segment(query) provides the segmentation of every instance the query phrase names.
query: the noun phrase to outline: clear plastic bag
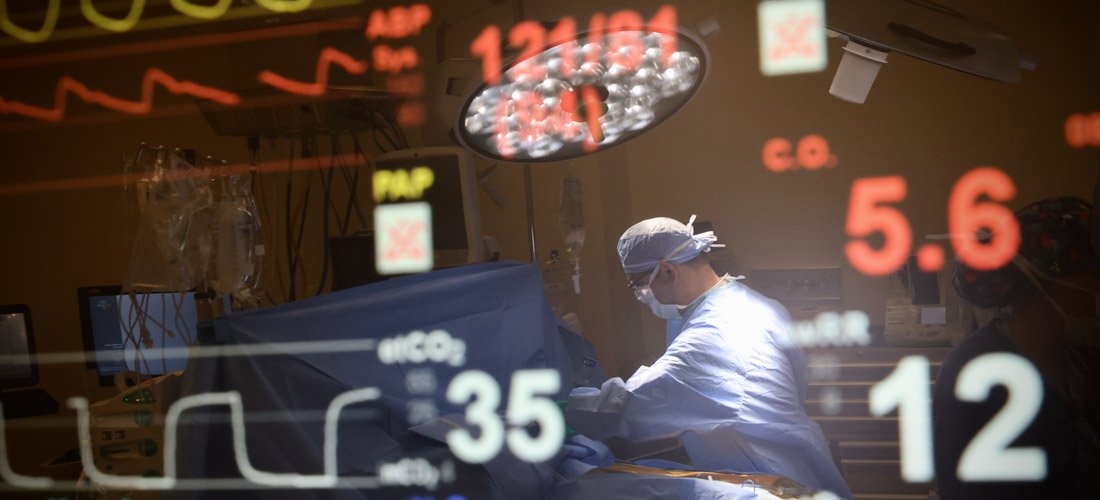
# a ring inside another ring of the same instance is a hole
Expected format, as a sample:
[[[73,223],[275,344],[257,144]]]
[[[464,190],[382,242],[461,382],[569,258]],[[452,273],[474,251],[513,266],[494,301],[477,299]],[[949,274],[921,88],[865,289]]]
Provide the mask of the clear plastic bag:
[[[221,172],[222,186],[221,200],[212,209],[213,261],[210,267],[210,286],[219,295],[230,294],[238,303],[256,305],[263,290],[264,282],[262,271],[265,251],[261,221],[250,185],[250,175],[232,175],[228,172]]]
[[[135,185],[140,216],[131,253],[129,267],[124,286],[127,291],[182,291],[200,287],[206,276],[211,253],[210,218],[209,208],[213,205],[213,198],[206,173],[186,160],[179,150],[169,152],[162,147],[143,158],[141,152],[132,164],[143,176]]]

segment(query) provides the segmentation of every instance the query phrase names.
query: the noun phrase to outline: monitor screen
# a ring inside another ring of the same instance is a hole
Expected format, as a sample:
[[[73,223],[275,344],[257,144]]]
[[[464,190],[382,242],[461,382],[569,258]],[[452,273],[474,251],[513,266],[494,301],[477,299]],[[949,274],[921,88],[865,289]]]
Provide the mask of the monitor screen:
[[[0,361],[0,388],[11,388],[32,386],[37,383],[37,367],[32,357],[34,351],[33,332],[31,327],[30,310],[24,305],[7,305],[0,307]]]
[[[134,371],[153,376],[161,375],[187,368],[187,348],[196,338],[198,318],[194,291],[183,294],[173,292],[129,294],[121,291],[121,287],[88,287],[79,289],[79,293],[85,349],[94,353],[88,365],[96,370],[101,382],[108,385],[112,383],[114,375],[121,371]]]
[[[428,167],[433,175],[431,183],[425,187],[420,197],[400,196],[385,196],[382,203],[402,203],[410,201],[422,201],[430,204],[432,219],[432,239],[433,247],[438,250],[465,250],[468,246],[460,158],[457,154],[427,154],[410,157],[378,158],[375,167],[376,171],[411,172],[418,167]]]

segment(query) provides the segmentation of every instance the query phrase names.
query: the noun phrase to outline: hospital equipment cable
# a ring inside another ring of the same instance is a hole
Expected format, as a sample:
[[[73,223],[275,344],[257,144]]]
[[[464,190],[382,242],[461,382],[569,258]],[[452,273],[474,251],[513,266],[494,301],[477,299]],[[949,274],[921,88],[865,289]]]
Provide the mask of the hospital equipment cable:
[[[368,179],[373,179],[373,174],[369,157],[363,148],[358,134],[353,132],[351,135],[353,142],[353,152],[355,156],[356,162],[353,166],[352,199],[361,227],[367,227],[368,225],[359,202],[358,195],[360,168],[358,160],[361,155],[363,162],[363,166],[368,169]],[[371,196],[368,200],[374,200]],[[346,227],[344,233],[346,236]]]
[[[168,373],[167,362],[164,347],[166,346],[166,342],[169,330],[166,326],[167,321],[167,313],[164,301],[164,296],[160,295],[161,304],[160,311],[161,315],[160,322],[160,338],[162,373]]]
[[[295,150],[293,141],[289,141],[288,177],[286,182],[285,195],[284,221],[285,227],[285,242],[287,258],[288,272],[288,287],[287,298],[288,302],[295,300],[296,296],[295,286],[296,282],[295,276],[296,272],[295,267],[296,262],[293,255],[293,234],[292,211],[293,175],[293,166],[295,154]]]
[[[326,215],[329,209],[333,210],[331,215],[335,220],[336,226],[338,229],[344,226],[344,222],[340,215],[340,210],[333,195],[334,182],[337,168],[337,157],[339,150],[337,143],[338,138],[334,135],[330,135],[330,149],[329,164],[327,168],[322,166],[318,157],[317,162],[317,169],[322,172],[322,177],[325,182],[324,187],[326,202]],[[325,235],[328,236],[328,226],[326,225]]]
[[[176,331],[180,333],[181,337],[188,346],[193,345],[193,338],[190,333],[183,318],[182,308],[185,297],[185,292],[171,293],[172,302],[175,312],[173,321],[176,327]]]
[[[388,152],[386,148],[379,142],[378,138],[378,134],[380,133],[379,129],[375,128],[372,133],[372,139],[376,147],[383,153]],[[394,149],[397,149],[396,144],[391,141],[391,145],[392,145]]]
[[[348,187],[349,193],[348,203],[345,208],[344,225],[341,229],[341,236],[346,236],[350,227],[351,210],[355,209],[355,214],[360,223],[360,227],[367,227],[366,218],[363,213],[358,197],[360,177],[360,167],[358,160],[360,153],[366,159],[366,154],[362,151],[358,136],[353,132],[348,132],[352,139],[354,159],[350,167],[342,156],[343,151],[338,141],[336,157]]]
[[[309,277],[307,269],[301,256],[301,249],[304,238],[306,223],[309,210],[309,202],[312,192],[313,172],[307,172],[306,179],[306,186],[299,208],[294,214],[299,215],[297,232],[294,238],[294,273],[291,277],[295,280],[292,284],[291,291],[294,295],[291,301],[297,300],[296,275],[299,270],[302,275],[302,281],[305,285],[303,288],[303,295],[308,295],[308,289]],[[313,154],[312,151],[307,152],[305,146],[300,156],[304,159]],[[308,141],[303,141],[303,146],[309,145]]]
[[[319,296],[323,291],[326,284],[330,265],[329,250],[330,209],[336,210],[331,196],[332,182],[334,174],[336,149],[336,140],[335,136],[330,136],[331,147],[330,164],[327,173],[323,168],[319,155],[313,154],[317,169],[322,178],[323,199],[322,204],[322,262],[321,275],[315,296]],[[315,153],[319,148],[315,135],[311,140]],[[339,225],[338,213],[337,220]]]
[[[392,130],[396,129],[387,118],[385,115],[377,111],[372,111],[372,118],[376,132],[380,132],[387,140],[394,150],[398,150],[402,149],[398,135],[391,136],[384,127],[388,127]],[[380,117],[382,121],[378,121]]]
[[[278,204],[278,197],[273,195],[269,201],[267,184],[276,182],[276,177],[273,173],[269,182],[265,182],[259,178],[256,183],[257,188],[254,192],[261,214],[261,219],[269,222],[262,225],[263,235],[265,246],[274,249],[279,237],[278,233],[279,225],[274,223],[271,214],[271,200]],[[278,284],[277,296],[286,297],[286,290],[285,281],[281,269],[278,252],[271,251],[271,267],[273,271],[272,282]],[[265,289],[264,296],[272,306],[279,303],[272,295],[272,291]],[[274,142],[272,138],[272,148],[274,148]],[[259,158],[257,151],[257,163]]]

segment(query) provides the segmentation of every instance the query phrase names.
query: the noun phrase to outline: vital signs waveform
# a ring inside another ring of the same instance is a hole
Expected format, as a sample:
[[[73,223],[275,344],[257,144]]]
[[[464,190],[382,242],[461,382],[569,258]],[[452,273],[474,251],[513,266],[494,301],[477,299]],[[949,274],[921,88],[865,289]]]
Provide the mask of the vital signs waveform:
[[[185,80],[180,80],[154,66],[146,71],[142,80],[141,91],[141,98],[137,100],[128,100],[111,95],[99,90],[93,90],[83,83],[69,76],[61,77],[57,82],[53,107],[41,107],[19,101],[0,98],[0,113],[21,115],[47,121],[61,121],[66,115],[69,94],[75,95],[84,101],[129,114],[146,114],[152,110],[155,89],[159,85],[175,94],[186,94],[227,105],[237,105],[240,101],[240,96],[235,93]]]
[[[351,56],[332,47],[326,47],[319,55],[316,67],[315,82],[307,83],[292,80],[268,70],[261,71],[258,76],[259,81],[288,93],[293,93],[310,96],[319,96],[325,93],[327,86],[330,70],[332,64],[338,65],[348,72],[356,75],[364,73],[368,67],[365,62],[357,60]]]

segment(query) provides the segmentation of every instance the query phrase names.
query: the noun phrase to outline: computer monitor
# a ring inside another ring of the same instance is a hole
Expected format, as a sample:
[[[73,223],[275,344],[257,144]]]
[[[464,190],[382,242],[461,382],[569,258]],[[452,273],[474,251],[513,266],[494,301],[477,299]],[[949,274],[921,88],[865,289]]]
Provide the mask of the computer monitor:
[[[38,368],[34,358],[35,349],[30,310],[26,305],[20,304],[0,306],[0,362],[0,389],[9,389],[35,386],[38,382]]]
[[[85,350],[92,353],[87,362],[87,367],[96,371],[102,385],[113,385],[114,375],[121,371],[133,371],[152,376],[162,375],[187,368],[187,347],[196,339],[198,319],[195,292],[159,292],[125,293],[120,286],[96,286],[77,289]]]
[[[430,204],[432,220],[432,241],[435,268],[455,266],[484,260],[484,247],[482,239],[479,210],[476,167],[470,153],[462,148],[440,147],[429,147],[403,150],[376,156],[372,166],[376,176],[381,172],[402,172],[401,176],[395,175],[387,178],[408,180],[407,184],[401,185],[396,183],[384,186],[372,182],[372,192],[378,204],[403,203],[422,201]],[[414,170],[425,167],[431,171],[431,182],[423,188],[425,176],[417,176]]]

